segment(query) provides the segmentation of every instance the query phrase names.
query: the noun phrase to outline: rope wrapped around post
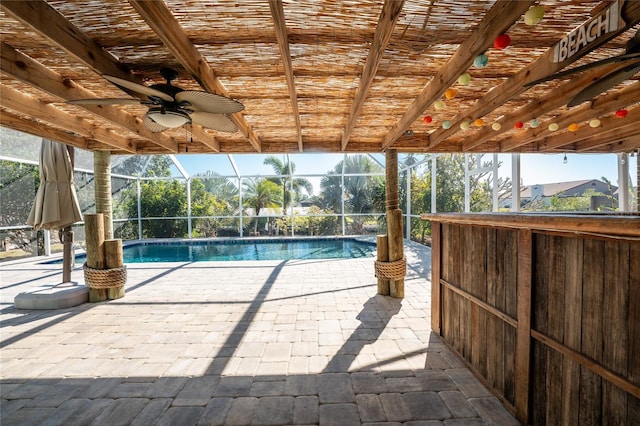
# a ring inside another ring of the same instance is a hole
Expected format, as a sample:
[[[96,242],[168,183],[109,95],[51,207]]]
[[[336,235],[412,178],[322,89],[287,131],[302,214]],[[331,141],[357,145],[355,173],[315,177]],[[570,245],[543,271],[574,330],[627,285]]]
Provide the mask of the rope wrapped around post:
[[[90,288],[99,289],[104,289],[121,287],[125,285],[127,276],[126,265],[120,267],[108,269],[96,269],[88,267],[86,263],[84,263],[83,268],[86,285]]]
[[[404,278],[406,274],[406,259],[404,256],[402,259],[394,261],[375,261],[375,276],[379,278],[387,279],[392,280],[399,280]]]

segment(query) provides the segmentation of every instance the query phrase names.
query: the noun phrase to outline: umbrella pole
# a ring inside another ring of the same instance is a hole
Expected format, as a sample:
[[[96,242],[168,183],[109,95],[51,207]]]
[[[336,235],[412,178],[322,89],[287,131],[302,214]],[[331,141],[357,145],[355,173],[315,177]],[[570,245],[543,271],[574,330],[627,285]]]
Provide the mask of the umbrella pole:
[[[71,281],[71,275],[73,266],[72,263],[72,253],[73,237],[72,226],[70,225],[65,227],[61,230],[61,234],[63,246],[63,269],[62,282],[66,283]],[[74,147],[67,145],[66,146],[70,159],[72,174],[74,169]]]
[[[71,281],[72,266],[72,254],[73,234],[71,225],[63,228],[60,234],[62,238],[63,246],[63,269],[62,282],[66,283]]]

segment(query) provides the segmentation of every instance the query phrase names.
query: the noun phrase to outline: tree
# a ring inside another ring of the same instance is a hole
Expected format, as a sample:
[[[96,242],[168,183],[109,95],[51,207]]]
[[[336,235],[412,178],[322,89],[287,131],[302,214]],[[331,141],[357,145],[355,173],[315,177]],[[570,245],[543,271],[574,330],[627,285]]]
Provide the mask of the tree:
[[[0,198],[2,201],[0,204],[0,226],[18,226],[26,224],[27,219],[34,201],[40,180],[38,166],[3,160],[0,160]]]
[[[258,225],[258,219],[261,208],[272,208],[279,207],[281,203],[281,194],[280,187],[275,183],[267,179],[248,179],[244,182],[245,188],[245,203],[254,209],[255,218],[254,227],[254,233],[257,233]]]
[[[193,226],[194,234],[199,237],[211,237],[217,235],[217,230],[221,223],[215,216],[226,215],[230,214],[229,210],[230,206],[228,202],[219,198],[207,190],[204,182],[200,179],[193,179],[190,184],[191,186],[191,215],[197,219],[193,219]]]
[[[267,179],[282,187],[282,206],[284,211],[291,203],[297,201],[301,198],[303,188],[307,196],[311,196],[313,193],[313,186],[306,178],[296,178],[292,180],[292,176],[295,171],[295,163],[287,161],[285,162],[274,156],[270,156],[265,159],[263,164],[272,166],[275,174],[280,175],[280,177],[272,177]]]
[[[0,226],[4,227],[25,225],[33,204],[40,180],[38,166],[25,164],[0,159]],[[10,242],[29,254],[33,249],[28,233],[23,229],[7,230],[2,238],[8,238]]]
[[[133,155],[124,158],[112,165],[112,172],[118,174],[130,176],[149,177],[170,177],[172,161],[167,155]]]
[[[155,179],[142,181],[140,195],[141,218],[154,218],[142,221],[142,238],[183,238],[188,236],[188,225],[187,218],[188,212],[187,183],[180,180]],[[190,183],[191,192],[191,215],[197,218],[193,220],[193,231],[196,236],[215,236],[220,222],[214,217],[228,214],[229,205],[207,190],[204,183],[201,179],[192,179]],[[129,188],[123,193],[121,205],[124,217],[133,218],[138,217],[138,208],[137,191],[133,188]],[[137,238],[137,228],[130,221],[119,230],[120,237],[126,239]],[[156,172],[164,173],[169,171],[162,166],[163,163],[158,163],[161,167],[157,168]]]
[[[362,176],[357,174],[369,174],[382,173],[383,169],[369,157],[365,155],[352,155],[341,161],[321,179],[321,198],[322,207],[331,210],[341,212],[344,197],[344,213],[354,213],[358,214],[378,212],[384,212],[384,176]],[[362,232],[364,221],[368,218],[360,216],[353,216],[353,226],[356,233]],[[344,176],[344,188],[342,177],[343,170],[348,176]]]
[[[436,212],[464,212],[464,198],[465,156],[461,154],[439,155],[436,160]],[[429,170],[420,176],[415,169],[411,169],[411,205],[413,214],[431,212],[432,184],[432,177]],[[488,179],[489,171],[470,175],[469,185],[471,198],[470,203],[470,210],[475,212],[492,210],[492,180]],[[420,220],[411,222],[411,237],[424,241],[425,235],[430,234],[430,222]],[[510,196],[511,188],[511,179],[498,178],[499,200]],[[492,163],[488,161],[482,162],[483,155],[471,155],[470,160],[470,169],[489,167]]]
[[[598,197],[613,198],[589,188],[582,195],[576,196],[565,196],[561,193],[555,194],[550,198],[548,207],[544,209],[548,211],[587,211],[591,209],[591,206],[593,197]]]
[[[194,178],[202,182],[204,189],[215,196],[219,202],[226,203],[223,215],[235,215],[238,213],[239,201],[239,189],[230,179],[222,176],[215,172],[209,171],[208,171],[194,175]]]

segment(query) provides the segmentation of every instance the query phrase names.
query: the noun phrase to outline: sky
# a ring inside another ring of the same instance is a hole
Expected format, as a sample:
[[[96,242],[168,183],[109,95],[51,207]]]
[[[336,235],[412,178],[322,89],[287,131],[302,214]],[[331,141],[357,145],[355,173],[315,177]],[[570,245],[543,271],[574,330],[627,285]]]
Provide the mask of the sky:
[[[600,179],[604,177],[617,186],[618,177],[617,164],[617,154],[567,154],[567,162],[564,164],[564,154],[521,154],[521,177],[524,185],[529,185],[589,179]],[[196,154],[176,156],[190,175],[210,170],[215,171],[222,175],[235,175],[227,155],[201,155]],[[333,168],[343,158],[343,154],[335,154],[315,153],[313,154],[291,154],[290,158],[296,167],[296,174],[311,174],[322,175]],[[253,154],[236,154],[232,156],[241,175],[245,176],[254,175],[267,175],[275,173],[271,167],[263,164],[264,159],[271,155]],[[511,155],[501,153],[498,160],[502,163],[499,173],[500,177],[511,177]],[[629,157],[629,167],[632,183],[636,185],[636,178],[637,156]],[[314,194],[319,192],[319,177],[308,177],[314,186]],[[374,158],[384,163],[384,154],[374,154]],[[284,155],[274,155],[282,160]]]

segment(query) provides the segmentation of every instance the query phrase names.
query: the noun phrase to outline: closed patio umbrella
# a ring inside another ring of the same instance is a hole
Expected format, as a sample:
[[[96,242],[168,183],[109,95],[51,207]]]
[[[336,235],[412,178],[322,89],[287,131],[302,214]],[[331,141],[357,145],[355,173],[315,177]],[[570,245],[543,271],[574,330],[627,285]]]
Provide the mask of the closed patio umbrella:
[[[40,174],[40,185],[37,192],[34,204],[30,213],[27,223],[38,229],[62,229],[62,241],[64,245],[63,256],[63,282],[70,282],[71,268],[71,248],[73,240],[71,229],[72,224],[81,220],[82,216],[75,190],[73,179],[73,165],[72,161],[73,147],[68,150],[66,145],[43,139],[41,147],[39,168]]]

